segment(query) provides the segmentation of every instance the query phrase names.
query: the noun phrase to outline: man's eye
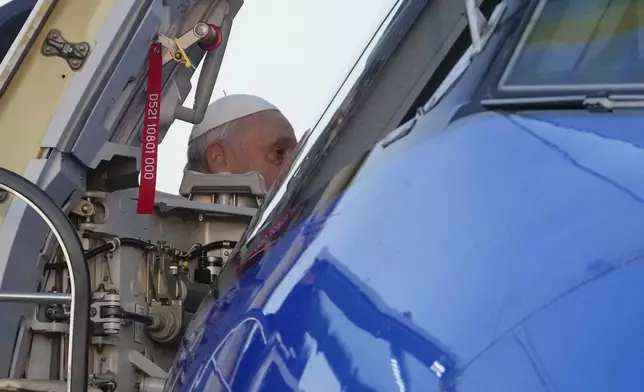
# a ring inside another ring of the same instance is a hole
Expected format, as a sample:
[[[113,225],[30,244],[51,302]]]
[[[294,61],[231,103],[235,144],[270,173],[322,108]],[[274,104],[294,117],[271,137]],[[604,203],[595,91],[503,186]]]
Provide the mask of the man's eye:
[[[286,150],[282,148],[281,148],[274,150],[271,155],[271,161],[277,165],[281,165],[284,158],[286,154]]]

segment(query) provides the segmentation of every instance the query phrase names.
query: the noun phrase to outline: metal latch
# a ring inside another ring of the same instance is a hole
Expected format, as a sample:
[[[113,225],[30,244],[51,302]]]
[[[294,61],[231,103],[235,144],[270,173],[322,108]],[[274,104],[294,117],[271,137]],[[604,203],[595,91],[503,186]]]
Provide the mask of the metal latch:
[[[583,104],[589,111],[605,112],[609,112],[615,109],[639,109],[644,108],[644,96],[640,95],[634,95],[630,96],[626,95],[612,95],[605,97],[588,97],[583,100]]]
[[[72,70],[77,70],[81,68],[87,58],[91,46],[86,42],[72,43],[64,39],[60,31],[54,29],[49,32],[43,44],[42,50],[42,54],[46,56],[53,56],[60,57],[66,60]]]
[[[159,34],[158,39],[162,46],[167,49],[163,54],[162,59],[162,64],[165,64],[171,60],[182,63],[189,68],[194,68],[194,66],[186,54],[185,50],[197,43],[209,47],[203,49],[210,50],[216,49],[221,41],[221,33],[215,26],[200,22],[190,30],[178,38],[172,38]]]

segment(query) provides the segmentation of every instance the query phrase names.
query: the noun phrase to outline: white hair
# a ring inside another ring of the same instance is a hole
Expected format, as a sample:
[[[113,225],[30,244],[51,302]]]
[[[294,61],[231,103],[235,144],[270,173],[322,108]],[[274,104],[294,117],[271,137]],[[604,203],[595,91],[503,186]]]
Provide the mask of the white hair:
[[[208,147],[213,144],[224,140],[228,138],[236,123],[240,119],[236,119],[209,130],[202,135],[192,140],[188,143],[187,156],[187,162],[184,170],[189,170],[203,173],[207,173],[209,170],[207,156]]]

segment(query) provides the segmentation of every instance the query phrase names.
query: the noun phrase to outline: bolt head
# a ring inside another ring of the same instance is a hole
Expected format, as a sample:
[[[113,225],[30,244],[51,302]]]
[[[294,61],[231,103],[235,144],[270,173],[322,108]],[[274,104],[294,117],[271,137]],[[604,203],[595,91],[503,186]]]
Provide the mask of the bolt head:
[[[195,25],[193,32],[199,37],[203,37],[207,35],[209,31],[209,26],[204,23],[197,23],[199,24]]]
[[[95,308],[90,308],[89,315],[90,313],[90,317],[92,317],[96,316],[97,312]]]

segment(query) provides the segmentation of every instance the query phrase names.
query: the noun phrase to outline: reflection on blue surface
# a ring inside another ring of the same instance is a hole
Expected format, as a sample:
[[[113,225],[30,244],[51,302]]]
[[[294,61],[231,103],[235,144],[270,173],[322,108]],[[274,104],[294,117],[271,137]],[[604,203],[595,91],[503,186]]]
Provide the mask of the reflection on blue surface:
[[[437,107],[419,118],[411,133],[387,148],[377,147],[343,195],[290,231],[226,295],[203,309],[186,338],[166,389],[174,391],[291,391],[568,392],[644,391],[641,365],[644,361],[644,308],[639,301],[644,280],[644,111],[636,110],[596,113],[575,110],[523,112],[516,114],[472,111],[452,119],[457,106],[471,102],[472,86],[480,83],[466,75]]]
[[[452,391],[464,392],[567,391],[599,392],[644,390],[644,381],[639,372],[644,359],[644,309],[639,300],[644,274],[644,155],[641,120],[635,114],[541,113],[520,115],[476,114],[456,121],[442,134],[389,155],[386,149],[364,164],[378,167],[355,181],[331,207],[294,229],[242,278],[236,289],[207,309],[197,333],[188,336],[168,386],[175,391]],[[431,115],[419,120],[415,133],[433,125]]]
[[[202,332],[212,327],[214,334],[199,334],[200,346],[190,362],[179,363],[177,369],[190,374],[172,374],[179,377],[173,388],[202,391],[218,388],[231,391],[259,390],[266,391],[298,390],[300,384],[305,383],[310,371],[310,361],[323,361],[337,389],[355,391],[377,391],[398,385],[400,390],[414,390],[411,385],[426,386],[428,379],[436,384],[447,377],[453,366],[453,362],[449,355],[412,323],[411,313],[401,314],[387,307],[371,289],[354,276],[324,250],[289,293],[275,312],[265,314],[252,309],[233,317],[234,310],[222,313],[230,305],[238,305],[249,300],[242,294],[252,292],[256,294],[257,290],[234,291],[235,296],[229,296],[211,308],[204,325],[197,329]],[[379,365],[386,371],[379,374],[379,381],[370,374],[360,374],[361,362],[374,359],[356,350],[346,328],[337,329],[337,322],[341,319],[350,324],[359,335],[369,336],[367,351],[380,341],[388,352]],[[314,217],[297,230],[303,249],[314,239],[339,198],[319,217]],[[425,377],[412,377],[407,366],[408,358],[420,364]],[[218,363],[222,354],[227,362],[241,354],[229,375]],[[235,318],[234,325],[223,335],[213,330]],[[271,264],[270,260],[256,269],[254,280]],[[315,377],[313,384],[321,388],[325,381]],[[186,351],[195,345],[186,339],[183,346]],[[244,287],[258,287],[246,280]],[[191,363],[201,364],[198,368],[189,369]],[[280,250],[274,247],[273,253]]]
[[[292,377],[300,381],[308,364],[300,359],[311,357],[313,353],[324,356],[342,390],[361,391],[376,391],[383,387],[392,387],[395,383],[403,386],[410,385],[410,376],[405,364],[405,354],[410,355],[436,374],[437,379],[444,378],[453,365],[447,353],[419,330],[413,326],[410,315],[404,316],[390,309],[366,286],[354,277],[330,256],[324,252],[316,259],[303,278],[296,284],[276,313],[266,316],[269,331],[279,337],[286,365]],[[340,331],[334,332],[333,319],[329,314],[334,312],[350,323],[359,334],[368,334],[372,339],[386,342],[391,353],[385,364],[391,366],[390,371],[379,375],[383,378],[378,381],[370,374],[366,382],[361,380],[354,357],[351,340]],[[272,347],[266,347],[262,356],[254,355],[252,360],[267,359]],[[241,390],[246,390],[248,385],[235,385]],[[255,367],[241,365],[248,370]],[[286,353],[294,353],[291,357]]]

